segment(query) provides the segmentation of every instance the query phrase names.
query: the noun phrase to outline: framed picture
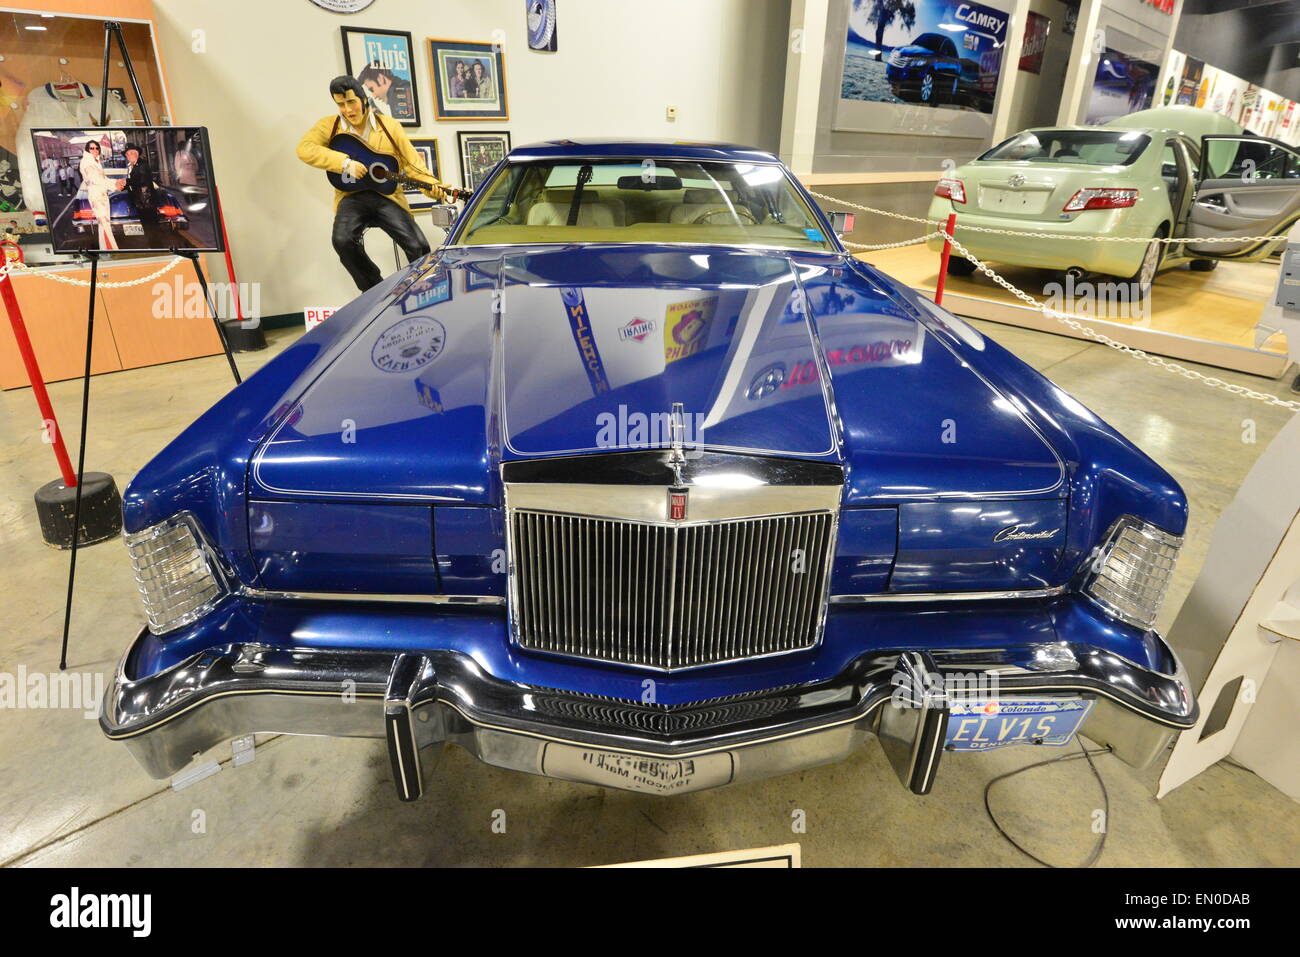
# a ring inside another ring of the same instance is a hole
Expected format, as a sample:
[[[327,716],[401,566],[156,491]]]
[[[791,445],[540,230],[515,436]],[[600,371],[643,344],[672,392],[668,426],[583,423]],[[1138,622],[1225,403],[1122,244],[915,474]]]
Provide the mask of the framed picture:
[[[430,66],[435,94],[435,116],[439,120],[508,119],[504,55],[501,47],[488,43],[429,38],[428,42]]]
[[[378,110],[396,120],[404,127],[418,127],[421,121],[413,63],[413,41],[410,32],[358,28],[343,26],[341,32],[346,72],[360,81],[370,94]]]
[[[529,49],[547,52],[556,52],[558,48],[556,0],[525,0]]]
[[[504,131],[474,133],[458,132],[458,139],[463,187],[476,191],[490,172],[507,154],[511,147],[509,133]]]
[[[411,138],[410,142],[420,156],[425,166],[437,179],[442,180],[438,140],[434,138]],[[413,210],[430,208],[436,204],[434,200],[418,190],[412,189],[404,189],[404,193],[408,202],[409,207]]]

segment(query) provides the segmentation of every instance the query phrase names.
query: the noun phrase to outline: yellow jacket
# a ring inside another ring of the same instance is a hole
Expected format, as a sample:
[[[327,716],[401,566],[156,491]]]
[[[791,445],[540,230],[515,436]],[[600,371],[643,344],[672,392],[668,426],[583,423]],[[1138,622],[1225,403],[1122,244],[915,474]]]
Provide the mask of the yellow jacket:
[[[440,185],[439,181],[424,165],[399,123],[384,115],[374,111],[374,119],[385,128],[376,125],[370,129],[367,142],[371,149],[384,153],[393,154],[393,141],[399,148],[399,165],[401,174]],[[348,158],[345,154],[328,146],[335,133],[348,130],[347,124],[336,114],[322,118],[309,129],[298,144],[297,155],[304,163],[323,170],[341,173]],[[386,197],[405,209],[409,208],[403,189],[399,188]],[[347,193],[336,188],[334,202],[335,209]],[[384,130],[392,135],[392,143]]]

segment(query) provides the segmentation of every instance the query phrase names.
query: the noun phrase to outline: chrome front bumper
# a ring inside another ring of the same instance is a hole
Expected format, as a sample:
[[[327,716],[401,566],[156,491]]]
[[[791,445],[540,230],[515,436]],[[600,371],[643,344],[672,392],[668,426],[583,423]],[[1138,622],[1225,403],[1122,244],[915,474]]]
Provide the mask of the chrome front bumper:
[[[1196,723],[1197,707],[1180,665],[1166,675],[1094,647],[1058,642],[1010,649],[950,652],[894,651],[865,655],[831,681],[668,707],[514,684],[491,677],[465,655],[442,650],[417,653],[282,647],[239,642],[210,648],[154,675],[128,681],[121,666],[107,693],[99,723],[107,737],[124,742],[149,774],[163,779],[182,769],[200,753],[232,738],[256,732],[386,738],[400,798],[415,800],[428,770],[420,752],[443,742],[457,743],[488,765],[647,793],[683,793],[839,761],[876,734],[904,784],[920,794],[929,790],[939,760],[948,711],[943,703],[917,716],[890,701],[900,673],[921,668],[949,676],[979,674],[996,678],[1000,699],[1065,693],[1095,700],[1081,732],[1135,766],[1150,764],[1178,731]]]

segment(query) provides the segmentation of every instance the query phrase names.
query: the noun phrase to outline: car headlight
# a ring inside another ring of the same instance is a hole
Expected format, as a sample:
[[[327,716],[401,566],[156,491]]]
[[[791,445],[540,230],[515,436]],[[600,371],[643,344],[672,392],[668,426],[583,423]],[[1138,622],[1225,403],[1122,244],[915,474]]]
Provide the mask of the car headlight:
[[[1139,628],[1148,629],[1153,626],[1174,571],[1182,539],[1127,514],[1115,522],[1090,565],[1083,592],[1111,615]]]
[[[154,634],[164,634],[200,619],[231,591],[230,583],[215,552],[207,542],[196,520],[187,513],[181,513],[151,527],[124,536],[148,620],[148,630]]]

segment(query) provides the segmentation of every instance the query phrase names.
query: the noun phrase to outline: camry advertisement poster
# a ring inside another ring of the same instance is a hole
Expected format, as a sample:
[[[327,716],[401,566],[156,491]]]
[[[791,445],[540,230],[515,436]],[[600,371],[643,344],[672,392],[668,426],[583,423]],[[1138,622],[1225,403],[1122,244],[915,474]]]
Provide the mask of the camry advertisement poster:
[[[1008,15],[1001,10],[980,4],[947,0],[851,0],[841,92],[841,99],[915,105],[988,113],[992,112],[1008,25]]]

